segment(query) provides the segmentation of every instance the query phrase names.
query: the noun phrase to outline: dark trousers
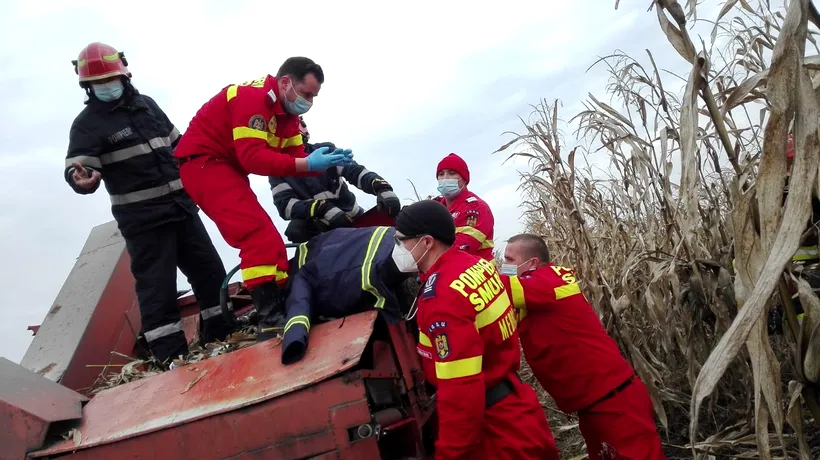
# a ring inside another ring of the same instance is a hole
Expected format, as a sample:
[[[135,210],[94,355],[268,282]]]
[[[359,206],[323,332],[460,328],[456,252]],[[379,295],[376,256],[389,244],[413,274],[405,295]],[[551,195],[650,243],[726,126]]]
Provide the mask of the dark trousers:
[[[201,335],[203,342],[223,337],[231,330],[220,314],[219,299],[219,290],[226,273],[224,266],[198,214],[181,221],[170,222],[125,239],[131,262],[131,270],[136,282],[136,290],[142,321],[142,329],[152,352],[158,360],[174,359],[188,352],[187,344],[182,328],[180,312],[177,303],[177,266],[189,281],[201,311]]]

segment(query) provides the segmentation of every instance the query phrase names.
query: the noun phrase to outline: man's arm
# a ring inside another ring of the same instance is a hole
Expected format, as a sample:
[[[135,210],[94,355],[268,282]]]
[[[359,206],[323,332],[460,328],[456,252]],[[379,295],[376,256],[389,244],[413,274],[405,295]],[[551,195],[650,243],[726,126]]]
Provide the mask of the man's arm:
[[[66,181],[76,193],[85,195],[93,193],[99,188],[102,175],[102,165],[99,157],[101,150],[99,139],[81,124],[75,121],[70,128],[68,150],[65,162],[64,177]]]
[[[381,209],[385,210],[390,216],[396,216],[399,212],[401,207],[400,202],[391,185],[378,174],[368,170],[363,166],[354,161],[351,165],[345,166],[340,172],[347,181],[366,193],[373,195],[377,197],[377,206]]]
[[[269,180],[271,187],[274,203],[280,216],[286,220],[291,220],[296,219],[307,220],[315,218],[323,218],[330,222],[336,222],[344,213],[342,210],[325,200],[303,199],[299,199],[296,193],[290,185],[281,177],[270,177]]]
[[[281,360],[284,365],[290,364],[300,361],[304,356],[308,342],[310,327],[311,307],[313,296],[313,287],[310,280],[314,279],[310,275],[311,264],[310,263],[297,270],[290,280],[290,290],[286,302],[286,314],[287,320],[284,330]],[[299,251],[306,250],[302,247],[308,243],[304,243],[300,246]]]
[[[262,93],[255,88],[239,86],[235,97],[229,101],[234,145],[238,162],[249,173],[266,176],[284,176],[307,175],[307,159],[298,157],[304,156],[304,145],[289,148],[296,148],[295,156],[284,153],[280,150],[269,145],[267,141],[268,136],[267,123],[274,114],[267,104],[269,96]]]
[[[180,133],[170,120],[167,115],[151,97],[143,95],[159,116],[163,122],[167,131],[167,138],[172,151],[175,149],[181,138]]]
[[[539,311],[547,311],[558,307],[561,300],[581,294],[580,287],[577,283],[574,271],[568,268],[553,265],[541,266],[533,272],[529,272],[519,276],[500,275],[515,308],[534,312]]]
[[[466,224],[456,227],[456,238],[454,246],[462,250],[473,253],[480,249],[493,248],[493,241],[487,236],[492,234],[494,223],[494,219],[488,206],[479,201],[474,201],[469,209],[464,212],[459,216],[459,220],[466,219]]]
[[[439,432],[435,447],[437,459],[468,459],[474,457],[481,443],[486,389],[482,368],[484,345],[471,316],[472,308],[463,305],[464,299],[443,295],[436,303],[437,311],[433,318],[430,330],[424,332],[429,336],[433,350],[437,383],[437,412],[439,420]]]

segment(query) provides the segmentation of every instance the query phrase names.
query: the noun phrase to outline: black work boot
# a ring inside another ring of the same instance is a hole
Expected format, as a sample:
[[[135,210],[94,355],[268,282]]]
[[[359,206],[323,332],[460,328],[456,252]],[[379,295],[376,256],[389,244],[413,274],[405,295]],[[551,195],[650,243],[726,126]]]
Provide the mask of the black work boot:
[[[268,282],[251,289],[251,297],[258,315],[258,321],[256,341],[258,343],[265,341],[274,337],[281,332],[285,322],[284,307],[284,303],[279,287],[273,282]]]

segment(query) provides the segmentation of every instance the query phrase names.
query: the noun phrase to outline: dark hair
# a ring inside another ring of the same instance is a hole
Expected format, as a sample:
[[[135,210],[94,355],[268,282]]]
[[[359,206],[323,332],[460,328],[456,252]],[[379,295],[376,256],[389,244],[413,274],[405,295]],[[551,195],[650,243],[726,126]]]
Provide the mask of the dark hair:
[[[276,77],[280,78],[286,75],[297,81],[302,81],[308,73],[313,73],[320,85],[324,83],[324,74],[322,68],[312,60],[306,57],[290,57],[281,66],[278,71]]]
[[[509,238],[508,243],[513,243],[517,242],[521,244],[526,256],[531,257],[536,257],[543,263],[550,263],[550,256],[548,248],[544,240],[539,236],[528,233],[522,233]]]

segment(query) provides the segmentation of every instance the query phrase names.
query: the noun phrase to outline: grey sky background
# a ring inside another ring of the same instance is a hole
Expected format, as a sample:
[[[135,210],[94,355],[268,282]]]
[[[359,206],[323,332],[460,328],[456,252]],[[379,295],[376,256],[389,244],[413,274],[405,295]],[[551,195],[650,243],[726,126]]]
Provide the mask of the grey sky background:
[[[527,169],[521,162],[501,164],[507,154],[490,154],[511,138],[501,133],[521,130],[519,115],[526,119],[539,99],[562,99],[565,118],[575,114],[589,91],[606,102],[604,68],[585,72],[598,57],[620,49],[645,61],[645,48],[653,50],[659,65],[686,76],[687,67],[667,42],[647,1],[622,1],[617,12],[612,1],[579,0],[568,2],[508,0],[504,2],[420,1],[404,4],[370,1],[320,1],[296,3],[261,1],[145,1],[127,4],[93,0],[47,0],[35,2],[7,1],[0,8],[0,167],[5,174],[0,187],[0,355],[18,363],[32,339],[26,326],[40,324],[68,275],[92,227],[112,220],[105,188],[90,196],[76,195],[61,178],[71,122],[83,107],[84,96],[70,62],[88,42],[102,41],[126,52],[135,87],[154,98],[182,132],[201,105],[226,85],[274,73],[285,57],[307,55],[323,66],[327,80],[306,119],[314,142],[329,141],[353,151],[357,161],[384,176],[404,199],[413,198],[411,179],[422,196],[435,193],[435,165],[451,151],[464,157],[471,169],[471,188],[489,203],[496,217],[495,238],[499,243],[521,230],[517,171]],[[275,210],[266,178],[251,176],[253,189],[281,231],[284,225]],[[238,263],[237,251],[226,244],[211,221],[201,214],[228,270]],[[376,204],[373,196],[356,193],[366,209]],[[180,273],[180,288],[188,286]]]

